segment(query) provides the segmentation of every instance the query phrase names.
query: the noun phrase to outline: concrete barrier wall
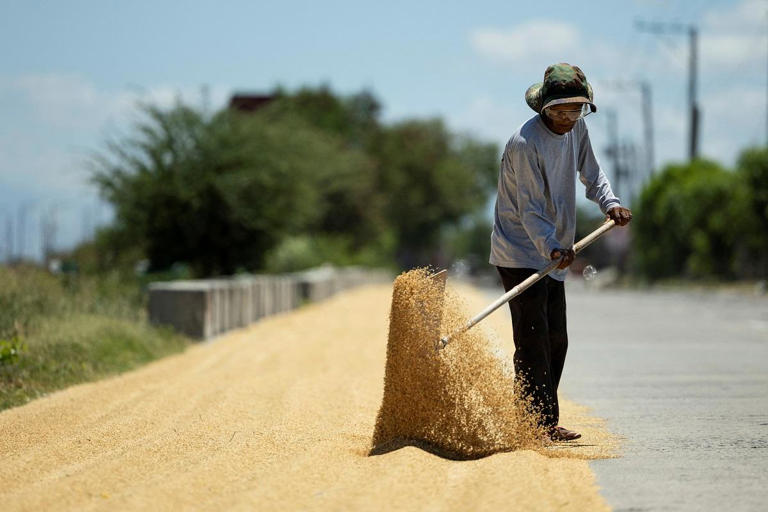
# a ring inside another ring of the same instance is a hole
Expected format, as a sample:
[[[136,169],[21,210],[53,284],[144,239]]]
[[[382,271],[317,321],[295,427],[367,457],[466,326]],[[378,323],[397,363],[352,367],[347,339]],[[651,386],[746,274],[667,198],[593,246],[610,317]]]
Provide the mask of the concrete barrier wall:
[[[307,271],[281,275],[250,275],[221,279],[194,280],[150,283],[149,288],[149,321],[155,325],[167,325],[194,339],[207,339],[237,328],[244,327],[267,316],[295,309],[303,304],[323,300],[341,291],[364,284],[392,282],[392,275],[386,271],[351,267],[341,268],[321,267]]]

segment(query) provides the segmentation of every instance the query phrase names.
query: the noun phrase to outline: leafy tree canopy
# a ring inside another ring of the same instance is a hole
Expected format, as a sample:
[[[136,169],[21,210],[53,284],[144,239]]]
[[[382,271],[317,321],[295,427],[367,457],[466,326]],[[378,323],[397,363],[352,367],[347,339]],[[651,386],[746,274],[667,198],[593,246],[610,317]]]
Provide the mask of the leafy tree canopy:
[[[316,264],[319,253],[332,262],[382,263],[397,254],[403,266],[426,263],[437,247],[440,228],[483,206],[496,181],[497,147],[450,133],[440,120],[407,120],[388,127],[379,122],[379,103],[368,91],[342,98],[323,88],[303,89],[291,94],[277,88],[272,102],[265,108],[249,114],[223,110],[210,116],[180,102],[168,109],[142,106],[144,116],[130,136],[110,143],[93,160],[93,179],[106,199],[116,208],[116,222],[109,235],[100,237],[115,253],[115,245],[141,251],[150,261],[152,270],[166,269],[178,262],[189,264],[196,275],[213,275],[263,269],[265,264],[286,270],[280,259]]]
[[[714,162],[700,159],[688,164],[669,165],[649,182],[641,193],[635,212],[633,223],[634,248],[633,255],[639,272],[652,279],[674,277],[719,278],[766,276],[766,258],[758,248],[768,248],[768,154],[765,149],[749,149],[741,155],[736,171],[729,171]]]

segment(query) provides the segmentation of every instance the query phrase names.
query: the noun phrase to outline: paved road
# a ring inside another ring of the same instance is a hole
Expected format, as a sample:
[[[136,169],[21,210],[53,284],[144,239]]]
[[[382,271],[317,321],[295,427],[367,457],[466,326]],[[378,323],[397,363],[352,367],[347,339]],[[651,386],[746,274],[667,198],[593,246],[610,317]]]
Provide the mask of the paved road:
[[[609,428],[627,438],[623,458],[592,462],[605,498],[618,511],[725,510],[729,512],[768,510],[768,298],[687,292],[646,292],[589,290],[578,279],[566,283],[570,344],[561,389],[567,396],[593,408],[596,414],[607,419]]]

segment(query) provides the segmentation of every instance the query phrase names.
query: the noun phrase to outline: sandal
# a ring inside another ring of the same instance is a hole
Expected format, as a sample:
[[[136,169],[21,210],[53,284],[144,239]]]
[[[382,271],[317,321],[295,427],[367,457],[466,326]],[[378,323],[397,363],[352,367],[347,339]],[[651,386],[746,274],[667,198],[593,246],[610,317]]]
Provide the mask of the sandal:
[[[560,426],[556,426],[551,429],[549,433],[550,439],[553,441],[569,441],[581,438],[581,434],[574,431],[572,431]]]

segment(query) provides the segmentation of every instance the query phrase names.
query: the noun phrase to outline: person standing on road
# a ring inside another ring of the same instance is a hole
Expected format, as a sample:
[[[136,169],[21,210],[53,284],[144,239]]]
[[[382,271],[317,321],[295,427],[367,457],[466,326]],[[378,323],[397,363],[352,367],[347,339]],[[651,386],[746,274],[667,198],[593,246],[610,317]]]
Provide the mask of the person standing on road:
[[[498,269],[505,291],[509,290],[554,260],[561,260],[558,268],[509,302],[512,318],[515,349],[514,364],[516,377],[541,413],[541,421],[551,439],[558,441],[578,439],[580,434],[560,426],[557,391],[564,364],[568,344],[564,284],[567,268],[573,262],[576,212],[575,180],[577,175],[586,188],[586,197],[596,203],[604,214],[622,227],[632,219],[631,211],[621,205],[594,155],[584,117],[597,110],[592,89],[581,69],[566,63],[559,63],[546,68],[543,82],[532,85],[525,93],[526,102],[537,114],[521,126],[510,138],[505,148],[501,163],[489,262]]]

